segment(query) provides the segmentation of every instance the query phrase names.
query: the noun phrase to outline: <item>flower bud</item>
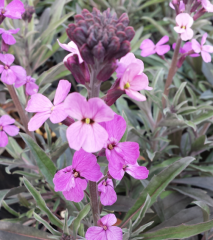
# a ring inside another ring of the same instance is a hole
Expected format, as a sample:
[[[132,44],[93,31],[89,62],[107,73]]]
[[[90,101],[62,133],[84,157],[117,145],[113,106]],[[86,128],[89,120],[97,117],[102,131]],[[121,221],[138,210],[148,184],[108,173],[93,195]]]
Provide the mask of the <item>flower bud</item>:
[[[10,46],[4,42],[3,38],[2,40],[1,49],[2,52],[8,52],[8,50]]]
[[[116,70],[117,66],[116,62],[114,61],[115,62],[110,62],[103,66],[103,67],[100,71],[97,76],[97,79],[101,81],[107,81],[111,76],[114,72]]]
[[[62,120],[62,124],[63,124],[69,127],[69,126],[75,122],[76,121],[72,118],[68,116],[63,122]]]
[[[28,21],[28,23],[31,22],[33,14],[35,13],[35,8],[32,6],[27,5],[29,4],[25,4],[25,11],[22,15],[22,19],[25,21]]]
[[[84,63],[86,62],[79,63],[79,59],[77,54],[75,54],[71,56],[69,54],[67,58],[65,58],[64,63],[68,70],[71,71],[71,72],[75,79],[78,83],[85,84],[85,82],[90,82],[90,76],[87,64]]]

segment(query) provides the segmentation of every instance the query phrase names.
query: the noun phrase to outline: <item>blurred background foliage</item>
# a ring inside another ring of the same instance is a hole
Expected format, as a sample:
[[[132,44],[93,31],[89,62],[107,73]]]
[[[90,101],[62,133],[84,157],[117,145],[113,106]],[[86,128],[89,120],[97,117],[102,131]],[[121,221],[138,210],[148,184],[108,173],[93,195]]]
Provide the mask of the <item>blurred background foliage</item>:
[[[112,107],[114,111],[123,116],[128,124],[127,140],[139,142],[141,155],[138,163],[149,168],[150,174],[148,179],[139,181],[125,175],[121,182],[116,182],[116,191],[118,195],[118,201],[112,206],[105,208],[103,214],[110,211],[115,211],[119,223],[124,227],[124,240],[133,239],[179,239],[202,240],[213,239],[213,198],[213,124],[213,65],[202,61],[201,57],[195,58],[188,57],[173,79],[173,83],[170,87],[170,96],[166,99],[167,105],[163,110],[161,102],[165,82],[173,54],[173,50],[167,53],[165,60],[156,55],[145,58],[141,58],[139,47],[142,41],[148,37],[156,43],[163,35],[168,35],[170,46],[176,41],[177,35],[173,29],[175,22],[175,13],[169,6],[169,0],[44,0],[27,0],[28,5],[35,6],[36,11],[29,25],[23,21],[6,19],[1,27],[6,29],[17,28],[21,29],[17,37],[17,44],[9,50],[16,58],[16,64],[21,65],[27,70],[28,74],[37,79],[37,83],[40,87],[39,92],[53,99],[58,80],[64,78],[72,82],[72,91],[77,91],[86,96],[86,89],[81,85],[77,84],[71,74],[63,65],[63,59],[68,53],[59,47],[57,39],[64,43],[69,42],[65,31],[69,23],[74,21],[74,15],[81,12],[83,8],[90,10],[95,7],[102,11],[109,8],[120,16],[124,11],[128,13],[131,25],[135,28],[136,34],[131,44],[133,53],[145,63],[145,72],[148,76],[153,90],[145,93],[148,100],[144,102],[136,102],[125,96],[120,97]],[[54,125],[49,121],[44,127],[36,131],[36,137],[41,148],[28,137],[22,133],[16,138],[11,138],[6,149],[0,149],[1,156],[0,161],[0,207],[0,236],[4,239],[23,239],[23,233],[27,240],[40,238],[47,239],[51,232],[51,238],[58,239],[64,239],[61,234],[72,234],[72,231],[78,231],[79,238],[84,238],[86,228],[92,224],[86,197],[82,203],[77,204],[66,201],[60,193],[55,193],[52,179],[56,171],[72,163],[73,150],[69,149],[66,137],[66,127],[62,125]],[[209,35],[208,44],[213,45],[213,13],[206,13],[203,17],[196,21],[193,26],[196,38],[200,38],[206,31]],[[16,119],[16,123],[20,126],[20,119],[5,87],[0,83],[0,115],[7,113]],[[105,94],[116,78],[115,73],[112,78],[102,84],[101,89],[101,97]],[[23,105],[27,103],[21,87],[20,87],[17,91]],[[99,163],[102,169],[106,171],[107,159],[101,156]],[[163,119],[158,123],[159,112],[164,115]],[[128,221],[129,217],[134,215],[133,219]]]

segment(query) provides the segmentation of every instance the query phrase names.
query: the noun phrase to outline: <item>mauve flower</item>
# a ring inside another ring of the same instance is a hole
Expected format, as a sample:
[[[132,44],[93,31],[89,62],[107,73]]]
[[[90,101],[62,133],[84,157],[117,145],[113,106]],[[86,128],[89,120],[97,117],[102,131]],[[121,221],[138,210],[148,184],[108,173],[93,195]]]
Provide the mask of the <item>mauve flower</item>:
[[[13,125],[10,125],[15,123],[15,120],[11,118],[11,117],[7,115],[3,115],[0,119],[0,147],[5,147],[8,143],[8,138],[7,134],[11,136],[14,136],[18,134],[19,130],[19,128]]]
[[[29,131],[34,131],[41,127],[44,122],[49,118],[52,123],[57,123],[61,122],[67,118],[68,114],[65,112],[64,108],[64,104],[63,102],[69,92],[71,87],[71,83],[70,83],[66,80],[60,80],[57,88],[53,104],[51,102],[48,98],[43,95],[39,93],[35,94],[33,94],[31,98],[28,102],[27,106],[25,110],[28,112],[36,112],[36,113],[30,120],[28,124],[28,127]]]
[[[117,201],[117,197],[116,192],[115,192],[113,183],[112,179],[106,178],[108,179],[105,179],[98,184],[98,190],[100,197],[101,204],[105,206],[112,205]],[[99,179],[103,178],[103,174],[102,177]]]
[[[122,240],[122,229],[113,225],[117,222],[117,219],[114,214],[109,214],[98,220],[98,226],[94,226],[89,228],[88,229],[85,236],[86,238],[86,240]]]
[[[191,57],[197,57],[200,55],[195,53],[191,54],[192,50],[193,51],[192,47],[192,43],[191,42],[187,42],[182,46],[184,47],[180,47],[180,51],[178,51],[182,54],[189,55]],[[176,43],[173,43],[172,47],[173,49],[174,50],[176,46]]]
[[[208,12],[213,12],[213,6],[209,0],[201,0],[201,3],[204,9]]]
[[[208,53],[213,53],[213,46],[208,45],[204,45],[206,41],[208,35],[209,34],[205,33],[202,38],[201,43],[201,45],[196,39],[192,39],[192,46],[193,50],[197,53],[201,53],[201,55],[203,59],[203,61],[209,63],[207,62],[211,62],[211,55]]]
[[[0,28],[0,34],[2,34],[2,38],[7,45],[12,45],[16,43],[16,41],[14,37],[11,35],[14,34],[18,33],[20,29],[19,28],[12,30],[14,29],[10,30],[6,30],[2,28]]]
[[[105,128],[108,133],[108,139],[104,146],[106,149],[105,151],[108,162],[114,166],[120,166],[120,163],[125,164],[125,162],[127,162],[131,164],[135,164],[140,154],[139,149],[139,144],[135,142],[119,142],[124,134],[126,129],[126,122],[123,117],[116,114],[113,120],[106,122],[100,124]]]
[[[120,163],[118,167],[116,164],[116,166],[110,163],[109,163],[108,167],[110,175],[115,179],[120,180],[122,179],[125,173],[126,172],[134,178],[139,180],[148,178],[149,171],[146,167],[142,166],[139,166],[137,162],[135,164],[131,164],[125,163],[124,164]]]
[[[27,76],[27,78],[25,79],[19,79],[16,81],[14,86],[17,88],[21,87],[21,86],[25,85],[25,90],[27,95],[32,95],[37,93],[39,88],[39,86],[35,83],[36,81],[37,80],[31,77],[32,76]]]
[[[6,17],[14,19],[20,19],[22,18],[22,14],[25,12],[24,5],[20,0],[14,0],[11,2],[5,7],[5,0],[0,0],[0,24],[2,23],[5,18]]]
[[[120,89],[125,91],[125,92],[127,95],[135,100],[140,101],[145,101],[146,99],[146,97],[138,92],[139,91],[144,89],[145,90],[152,90],[152,88],[148,86],[149,82],[148,77],[143,73],[140,72],[143,71],[143,70],[140,65],[136,63],[132,63],[128,67],[120,80]]]
[[[25,11],[22,15],[22,19],[25,21],[29,22],[27,23],[31,22],[33,14],[35,13],[35,8],[33,6],[29,6],[26,2],[25,4]]]
[[[12,85],[16,80],[21,79],[25,79],[26,77],[26,73],[25,69],[20,66],[12,66],[10,65],[14,62],[15,58],[12,54],[0,54],[0,61],[5,65],[0,65],[0,69],[1,77],[2,82],[3,82],[9,85]]]
[[[71,93],[66,99],[64,103],[65,110],[69,116],[73,118],[78,120],[70,126],[67,130],[67,137],[69,144],[70,148],[78,150],[82,147],[85,151],[90,152],[96,152],[102,149],[104,145],[108,138],[108,134],[106,130],[99,124],[100,122],[109,121],[114,118],[114,113],[109,106],[106,105],[102,99],[98,98],[92,98],[87,101],[85,97],[84,97],[78,93]]]
[[[140,48],[142,51],[141,50],[141,55],[142,57],[146,57],[156,53],[161,56],[168,52],[170,50],[170,46],[168,45],[162,45],[169,41],[169,37],[167,36],[165,36],[161,38],[159,42],[155,45],[150,39],[146,39],[141,43]]]
[[[191,29],[191,25],[192,27],[194,21],[192,17],[187,13],[181,13],[176,16],[176,22],[178,26],[174,27],[174,30],[178,33],[180,34],[182,40],[185,41],[192,39],[193,35],[193,30]]]
[[[76,151],[74,154],[73,158],[72,165],[65,168],[61,170],[56,173],[53,179],[53,182],[55,186],[55,190],[56,192],[61,191],[66,199],[72,201],[76,202],[80,202],[83,199],[84,195],[84,191],[87,187],[87,180],[93,181],[95,182],[99,180],[102,175],[100,171],[100,166],[98,165],[96,157],[93,154],[85,152],[82,148],[80,151]]]
[[[183,1],[180,1],[179,8],[179,12],[184,12],[185,10],[185,5]],[[173,9],[175,9],[175,8],[172,2],[170,2],[169,6]]]

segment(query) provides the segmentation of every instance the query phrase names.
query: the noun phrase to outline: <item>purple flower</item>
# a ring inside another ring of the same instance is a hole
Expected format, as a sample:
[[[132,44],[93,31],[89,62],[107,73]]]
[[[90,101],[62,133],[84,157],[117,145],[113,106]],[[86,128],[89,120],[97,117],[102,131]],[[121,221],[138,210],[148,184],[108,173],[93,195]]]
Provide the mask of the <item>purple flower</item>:
[[[194,52],[199,53],[201,53],[201,55],[203,59],[203,61],[209,63],[207,62],[211,62],[211,55],[208,53],[213,53],[213,47],[209,45],[204,45],[206,41],[208,35],[209,34],[205,33],[202,38],[201,43],[201,45],[196,39],[192,39],[192,47],[194,51]]]
[[[100,124],[105,128],[108,133],[108,139],[105,145],[106,151],[105,149],[106,157],[111,165],[120,167],[120,163],[125,164],[126,162],[131,164],[135,164],[140,154],[139,149],[139,144],[134,142],[119,142],[124,134],[126,129],[126,123],[123,117],[120,116],[116,114],[113,120],[106,122]]]
[[[121,180],[126,172],[134,178],[137,179],[142,180],[140,179],[145,179],[148,177],[149,171],[146,167],[140,166],[139,166],[137,162],[134,164],[135,165],[126,163],[124,164],[120,163],[118,167],[116,164],[116,166],[110,163],[108,167],[110,175],[114,178],[118,180]]]
[[[192,52],[194,52],[192,48],[192,44],[191,42],[187,42],[182,46],[184,47],[181,47],[179,52],[182,54],[189,55],[191,57],[197,57],[200,55],[198,54],[193,53],[192,55]],[[176,46],[176,43],[173,43],[172,47],[173,49],[174,50]]]
[[[180,1],[179,8],[179,12],[184,12],[185,10],[185,5],[183,1]],[[170,2],[169,6],[173,9],[175,9],[175,8],[172,2]]]
[[[163,36],[165,37],[161,38],[159,42],[155,45],[150,39],[146,39],[141,43],[140,48],[142,51],[141,50],[141,55],[142,57],[146,57],[156,53],[159,55],[163,55],[169,51],[170,50],[170,46],[168,45],[162,45],[169,41],[169,37],[167,36]]]
[[[73,160],[72,165],[65,168],[61,170],[56,173],[53,179],[53,182],[55,186],[55,190],[56,192],[61,191],[66,199],[72,201],[76,202],[80,202],[83,199],[84,195],[84,191],[87,187],[87,180],[93,181],[95,182],[99,180],[102,174],[100,171],[100,167],[97,163],[97,159],[96,158],[93,154],[85,152],[82,148],[80,151],[76,151],[73,157]]]
[[[13,55],[9,54],[0,54],[0,61],[5,65],[0,65],[0,69],[1,77],[2,82],[3,82],[9,85],[12,85],[16,80],[21,79],[25,79],[26,77],[26,73],[25,69],[20,66],[12,66],[10,65],[14,62],[15,58]]]
[[[11,2],[5,7],[5,2],[4,0],[0,0],[0,24],[1,24],[5,17],[11,18],[14,19],[20,19],[22,18],[22,14],[25,12],[24,5],[20,0],[14,0]]]
[[[36,79],[32,78],[31,76],[27,76],[27,78],[25,79],[18,79],[15,83],[15,87],[18,88],[24,85],[25,85],[26,89],[25,87],[26,93],[28,95],[32,95],[37,93],[39,88],[39,87],[36,83],[35,85]]]
[[[73,54],[77,54],[79,59],[79,61],[80,65],[83,61],[82,57],[81,56],[78,48],[76,44],[72,41],[67,44],[63,44],[59,42],[61,41],[57,40],[59,45],[64,49],[69,52],[72,52],[66,56],[63,61],[65,62],[69,57],[75,55]]]
[[[113,225],[117,222],[117,219],[114,214],[108,214],[99,220],[98,223],[99,226],[96,226],[88,228],[88,229],[85,236],[86,238],[86,240],[122,240],[122,229]]]
[[[117,78],[121,78],[124,74],[127,68],[133,63],[138,63],[136,64],[140,65],[141,69],[141,73],[143,72],[144,68],[144,64],[142,60],[136,58],[134,54],[133,53],[129,53],[127,54],[123,57],[119,60],[121,61],[117,61],[117,66],[118,66],[116,70],[117,76]]]
[[[0,147],[5,147],[8,143],[8,138],[7,134],[11,136],[14,136],[18,134],[19,130],[19,128],[10,124],[14,124],[15,120],[11,118],[11,117],[7,115],[3,115],[0,119]]]
[[[104,101],[99,98],[92,98],[87,101],[85,97],[84,97],[78,93],[71,93],[66,99],[64,103],[65,109],[69,116],[78,120],[70,126],[67,130],[67,137],[69,144],[70,148],[72,148],[76,150],[80,150],[81,146],[86,152],[96,152],[102,149],[104,145],[108,138],[108,134],[106,130],[99,124],[100,122],[109,121],[114,118],[114,112],[104,102]]]
[[[14,29],[10,30],[6,30],[2,28],[0,28],[0,34],[2,34],[2,38],[4,42],[8,45],[14,45],[16,42],[15,38],[11,35],[14,34],[18,33],[20,29],[19,28],[12,30]]]
[[[105,206],[112,205],[117,201],[117,196],[115,191],[114,188],[112,179],[106,178],[108,179],[106,179],[102,181],[98,184],[98,189],[100,197],[100,199],[101,203]],[[103,178],[103,174],[102,177],[100,178]]]
[[[64,120],[65,120],[68,115],[65,111],[64,108],[64,104],[63,102],[69,92],[71,87],[71,83],[70,83],[66,80],[60,80],[57,88],[54,100],[54,106],[48,98],[43,95],[39,93],[35,94],[33,94],[31,98],[28,102],[27,106],[25,110],[29,112],[36,112],[36,113],[30,120],[28,124],[28,127],[29,131],[34,131],[41,127],[44,122],[49,118],[52,123],[58,123]]]
[[[213,12],[213,6],[209,0],[201,0],[201,3],[204,9],[208,12]]]
[[[192,27],[194,21],[192,17],[187,13],[181,13],[176,16],[176,22],[178,26],[175,26],[174,29],[176,32],[180,34],[182,40],[185,41],[192,39],[193,35],[193,30],[191,29],[191,25]]]
[[[152,90],[152,88],[148,86],[149,82],[148,77],[143,73],[142,72],[143,70],[140,65],[136,63],[132,63],[128,67],[120,80],[120,89],[125,91],[126,94],[130,97],[137,101],[145,101],[146,99],[146,97],[138,92],[139,91],[144,89],[145,90]]]

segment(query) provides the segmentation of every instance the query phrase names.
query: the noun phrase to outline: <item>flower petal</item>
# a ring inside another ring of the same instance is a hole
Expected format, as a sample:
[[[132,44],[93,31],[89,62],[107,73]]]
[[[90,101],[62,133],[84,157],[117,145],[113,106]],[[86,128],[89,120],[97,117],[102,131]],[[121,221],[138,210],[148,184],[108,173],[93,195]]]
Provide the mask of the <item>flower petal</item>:
[[[143,72],[142,74],[135,76],[131,82],[130,87],[130,89],[135,91],[139,91],[143,89],[146,89],[148,87],[149,81],[147,75],[146,76]]]
[[[25,110],[28,112],[44,112],[49,111],[50,114],[50,111],[53,106],[53,105],[49,99],[43,95],[39,93],[36,94],[33,94],[31,98],[28,102],[27,106]]]
[[[195,53],[200,53],[201,51],[201,46],[197,40],[196,39],[192,39],[191,43],[192,41],[192,49],[193,49]]]
[[[118,143],[115,149],[115,150],[127,163],[134,164],[136,163],[139,156],[140,156],[139,145],[138,143],[134,142],[122,142]]]
[[[64,109],[64,103],[60,104],[54,107],[54,108],[51,113],[50,117],[50,121],[53,123],[59,123],[66,119],[68,115],[66,111]]]
[[[100,170],[100,166],[98,165],[96,157],[93,154],[86,152],[82,149],[78,150],[80,151],[76,151],[73,157],[73,160],[72,165],[75,170],[81,174],[79,175],[91,181],[97,181],[101,178],[102,174]]]
[[[202,48],[202,50],[210,53],[213,53],[213,46],[208,45],[204,45]]]
[[[5,2],[4,4],[5,0],[0,0],[0,8],[4,8],[5,4]]]
[[[101,123],[99,124],[104,127],[108,133],[109,139],[112,138],[116,139],[119,142],[124,134],[126,130],[126,122],[122,116],[115,114],[113,120]]]
[[[88,104],[86,98],[84,97],[80,94],[75,92],[68,95],[64,102],[64,106],[65,110],[69,115],[70,116],[76,119],[81,120],[84,118],[88,110]]]
[[[7,83],[5,84],[11,85],[16,81],[16,77],[12,70],[10,69],[5,70],[5,68],[2,72],[1,78],[2,82]]]
[[[20,66],[12,66],[10,67],[11,69],[14,73],[18,79],[22,79],[23,80],[27,78],[26,70],[22,67]]]
[[[184,33],[185,31],[185,29],[184,29],[179,26],[175,26],[174,29],[177,33]]]
[[[16,78],[15,85],[14,83],[15,88],[18,88],[24,85],[25,83],[26,85],[26,79],[27,78],[23,79]]]
[[[148,168],[141,166],[140,166],[137,164],[133,165],[128,165],[127,169],[126,167],[126,172],[136,179],[140,179],[139,180],[148,178],[149,170],[146,169]]]
[[[114,226],[112,226],[108,228],[106,232],[107,236],[107,240],[122,240],[123,237],[122,230],[121,228]]]
[[[156,50],[155,52],[155,45],[150,39],[146,39],[141,43],[140,48],[142,50],[141,55],[142,57],[146,57],[150,55],[155,54]]]
[[[169,41],[169,37],[167,36],[163,36],[156,45],[156,46],[160,46],[164,44]]]
[[[107,214],[109,215],[105,215],[105,216],[101,218],[101,221],[103,225],[109,227],[113,225],[117,222],[117,219],[115,215],[113,214]]]
[[[60,80],[57,88],[54,100],[54,105],[58,105],[58,104],[62,103],[67,96],[71,88],[71,83],[69,81],[65,80]]]
[[[110,175],[115,179],[120,180],[122,179],[125,173],[125,171],[123,169],[123,164],[120,164],[120,168],[118,169],[114,168],[114,165],[110,164],[109,163],[108,167]]]
[[[3,115],[0,119],[0,125],[2,126],[6,126],[12,124],[16,123],[15,122],[15,119],[12,118],[8,115]]]
[[[12,126],[8,125],[10,126],[4,126],[3,129],[8,135],[12,136],[16,136],[19,132],[19,128],[13,125]]]
[[[92,98],[88,100],[88,104],[89,106],[88,112],[86,117],[93,119],[96,122],[100,122],[109,121],[113,119],[114,117],[114,113],[112,109],[107,105],[106,104],[102,99],[98,98]]]
[[[25,12],[24,5],[20,0],[13,0],[13,1],[9,3],[6,7],[6,14],[5,12],[4,16],[14,19],[21,19],[22,16],[21,15]]]
[[[106,231],[101,227],[97,227],[96,226],[92,227],[88,228],[88,229],[85,236],[87,240],[108,240],[106,236]]]
[[[106,154],[107,159],[112,166],[117,169],[120,169],[121,163],[122,165],[122,167],[125,163],[125,162],[122,156],[119,155],[115,149],[115,148],[111,150],[110,150],[107,148],[105,152]]]
[[[185,32],[181,34],[181,38],[184,42],[185,41],[192,39],[193,37],[194,32],[193,31],[191,28],[188,28],[188,30],[187,28]]]
[[[160,55],[160,56],[165,54],[170,51],[170,46],[168,45],[164,45],[160,46],[157,46],[156,49],[157,54]]]
[[[20,28],[16,28],[18,29],[12,29],[7,31],[10,32],[12,34],[17,34],[20,30]]]
[[[70,148],[74,149],[78,151],[82,146],[85,140],[86,136],[87,127],[88,125],[84,124],[80,121],[77,121],[68,127],[66,134],[67,138]]]
[[[101,192],[100,199],[100,200],[102,204],[102,205],[106,206],[110,206],[114,204],[117,200],[117,196],[115,191],[113,187],[111,185],[107,185],[105,188],[105,192]]]
[[[39,87],[38,85],[33,82],[30,82],[26,83],[26,93],[31,96],[31,95],[36,94],[37,94]]]
[[[2,38],[6,44],[11,45],[15,44],[16,42],[15,38],[12,36],[13,35],[7,32],[5,32],[2,34]]]
[[[5,147],[8,143],[8,137],[4,131],[0,131],[0,147]]]
[[[201,45],[204,45],[208,36],[208,35],[209,34],[205,33],[202,38],[201,43]]]
[[[203,59],[203,61],[207,63],[210,62],[211,62],[211,56],[208,52],[202,51],[201,50],[201,55]]]
[[[134,91],[130,89],[126,89],[125,91],[128,96],[137,101],[146,101],[146,97],[138,92],[136,91]]]
[[[14,62],[15,58],[12,54],[0,54],[0,61],[4,63],[4,64],[9,66]]]
[[[39,112],[41,113],[36,113],[30,120],[28,124],[28,127],[29,131],[34,131],[40,128],[46,120],[50,117],[50,113],[48,112]]]

